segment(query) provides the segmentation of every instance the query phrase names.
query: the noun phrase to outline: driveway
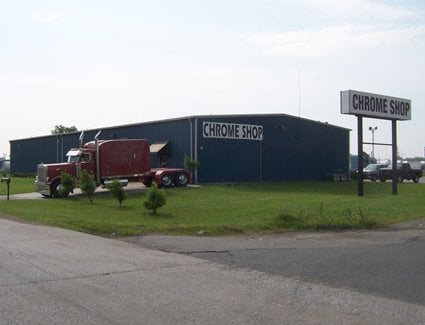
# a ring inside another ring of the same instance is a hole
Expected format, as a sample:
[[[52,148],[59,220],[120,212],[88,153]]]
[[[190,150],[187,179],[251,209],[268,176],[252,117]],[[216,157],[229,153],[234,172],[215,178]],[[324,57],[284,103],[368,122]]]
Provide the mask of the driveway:
[[[15,194],[11,194],[9,197],[10,200],[18,199],[21,200],[31,200],[50,199],[43,197],[39,192],[29,192],[31,193]],[[141,192],[146,191],[147,188],[141,183],[135,182],[130,182],[125,188],[126,192]],[[109,193],[108,189],[100,187],[96,188],[96,195],[100,195]],[[7,200],[6,190],[0,187],[0,200]],[[83,195],[80,189],[76,188],[73,193],[69,194],[72,196],[76,196]]]
[[[354,290],[399,300],[425,306],[425,219],[400,224],[388,229],[376,231],[355,231],[320,233],[299,233],[246,237],[225,237],[221,238],[149,236],[125,239],[147,248],[189,255],[239,268],[255,270],[270,274],[296,278],[340,288],[350,288]]]
[[[371,293],[362,293],[347,287],[333,287],[322,283],[227,265],[185,255],[145,248],[134,243],[102,238],[81,233],[56,228],[26,224],[0,219],[0,304],[1,322],[7,324],[51,324],[55,323],[80,324],[192,324],[263,324],[304,323],[309,324],[350,323],[421,324],[425,318],[424,306],[385,297]],[[281,242],[296,240],[282,236]],[[305,245],[321,238],[313,238]]]

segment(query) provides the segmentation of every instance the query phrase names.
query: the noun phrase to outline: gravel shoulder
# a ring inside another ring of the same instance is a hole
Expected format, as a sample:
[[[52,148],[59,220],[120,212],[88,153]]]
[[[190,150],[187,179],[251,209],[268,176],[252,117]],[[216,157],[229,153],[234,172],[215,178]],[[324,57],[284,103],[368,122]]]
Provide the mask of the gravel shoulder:
[[[403,242],[414,239],[425,239],[425,218],[424,218],[393,225],[385,228],[374,230],[345,231],[329,232],[290,232],[278,234],[261,234],[249,236],[229,236],[217,237],[195,236],[176,236],[150,235],[120,238],[120,240],[132,243],[146,248],[162,250],[167,252],[184,253],[215,251],[222,251],[244,249],[298,248],[321,247],[340,247],[378,245]]]

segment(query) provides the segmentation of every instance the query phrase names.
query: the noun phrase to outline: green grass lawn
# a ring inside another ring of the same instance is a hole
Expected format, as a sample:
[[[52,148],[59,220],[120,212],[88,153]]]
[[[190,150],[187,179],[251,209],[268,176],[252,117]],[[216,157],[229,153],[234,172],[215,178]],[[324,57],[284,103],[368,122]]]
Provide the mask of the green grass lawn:
[[[109,193],[97,194],[93,205],[83,196],[73,196],[67,199],[15,200],[0,200],[0,215],[17,219],[107,236],[124,236],[146,234],[172,234],[197,235],[200,230],[207,235],[251,234],[261,232],[277,232],[297,230],[358,229],[385,226],[394,223],[425,217],[425,184],[402,183],[398,185],[399,195],[391,195],[391,183],[377,183],[365,182],[365,197],[357,197],[357,182],[292,182],[288,183],[263,183],[228,185],[204,185],[200,187],[165,189],[167,204],[158,210],[158,215],[154,216],[143,208],[144,193],[129,193],[121,209]],[[14,185],[20,184],[18,180],[11,179]]]
[[[32,177],[10,177],[11,182],[10,183],[10,194],[19,194],[33,192],[34,190],[34,178]],[[0,183],[0,196],[3,195],[7,195],[7,188],[6,183]],[[3,178],[3,176],[0,177]]]

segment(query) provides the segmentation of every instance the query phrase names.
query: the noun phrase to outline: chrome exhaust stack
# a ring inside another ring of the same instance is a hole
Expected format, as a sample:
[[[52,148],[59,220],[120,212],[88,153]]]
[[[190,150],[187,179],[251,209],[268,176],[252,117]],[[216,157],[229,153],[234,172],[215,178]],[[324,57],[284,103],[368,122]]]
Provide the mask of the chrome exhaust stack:
[[[102,131],[100,129],[96,135],[95,135],[94,139],[95,143],[96,157],[96,185],[99,186],[100,184],[100,163],[99,159],[100,157],[99,148],[99,144],[98,139]]]
[[[85,131],[82,131],[79,137],[79,143],[81,149],[83,146],[84,132]]]

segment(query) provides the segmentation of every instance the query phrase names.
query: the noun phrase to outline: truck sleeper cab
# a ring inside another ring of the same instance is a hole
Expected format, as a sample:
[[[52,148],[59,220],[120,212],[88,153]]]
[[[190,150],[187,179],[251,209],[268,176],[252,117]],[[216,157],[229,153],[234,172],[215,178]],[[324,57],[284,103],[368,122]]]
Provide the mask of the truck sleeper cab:
[[[159,187],[186,186],[190,181],[190,175],[186,170],[179,168],[161,168],[151,169],[151,160],[148,141],[144,139],[97,140],[100,131],[96,136],[94,141],[89,142],[77,149],[70,149],[67,154],[67,162],[54,164],[39,164],[37,168],[37,174],[35,182],[36,190],[45,196],[49,196],[60,197],[60,181],[61,173],[65,172],[78,179],[84,169],[91,175],[95,181],[97,186],[105,186],[112,180],[117,179],[125,186],[130,181],[136,181],[141,182],[146,186],[150,186],[153,182],[157,183]]]

